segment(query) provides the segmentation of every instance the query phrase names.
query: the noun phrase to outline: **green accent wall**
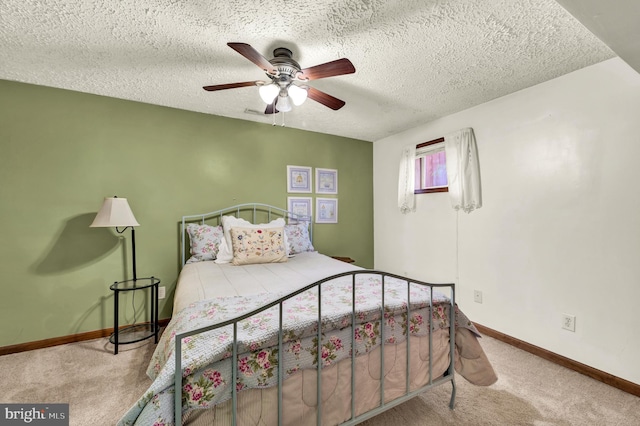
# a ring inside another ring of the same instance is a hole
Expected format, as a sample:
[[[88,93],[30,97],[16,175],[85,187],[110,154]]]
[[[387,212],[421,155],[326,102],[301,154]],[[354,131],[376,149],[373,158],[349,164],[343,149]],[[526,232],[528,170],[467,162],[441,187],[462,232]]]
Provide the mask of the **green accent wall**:
[[[136,230],[138,277],[156,275],[167,289],[167,298],[160,301],[160,318],[171,317],[173,293],[179,271],[179,221],[183,215],[207,212],[240,203],[259,202],[287,208],[286,165],[294,165],[337,169],[339,173],[339,224],[314,224],[314,244],[321,253],[353,257],[359,266],[373,267],[373,147],[370,142],[234,119],[58,89],[0,80],[0,289],[0,347],[113,327],[113,295],[108,285],[131,276],[130,230],[120,235],[110,228],[88,228],[105,196],[126,197],[140,225]],[[138,321],[144,320],[144,297],[138,295],[135,299],[121,298],[121,323],[132,323],[135,307]]]

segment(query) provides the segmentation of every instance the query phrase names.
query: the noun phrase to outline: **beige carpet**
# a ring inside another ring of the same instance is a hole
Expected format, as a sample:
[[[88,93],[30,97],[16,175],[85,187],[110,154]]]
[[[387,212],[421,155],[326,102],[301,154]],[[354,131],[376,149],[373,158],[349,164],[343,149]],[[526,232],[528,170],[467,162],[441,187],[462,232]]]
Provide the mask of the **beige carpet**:
[[[474,386],[457,376],[458,389],[455,410],[448,409],[451,386],[447,385],[437,388],[363,423],[368,426],[406,425],[411,426],[472,425],[599,425],[640,425],[640,398],[633,396],[488,337],[484,337],[481,342],[499,377],[499,382],[488,388]],[[105,339],[94,340],[0,357],[0,403],[70,403],[70,425],[113,425],[146,390],[151,382],[144,373],[154,348],[152,341],[122,347],[117,357],[112,354],[112,345]]]

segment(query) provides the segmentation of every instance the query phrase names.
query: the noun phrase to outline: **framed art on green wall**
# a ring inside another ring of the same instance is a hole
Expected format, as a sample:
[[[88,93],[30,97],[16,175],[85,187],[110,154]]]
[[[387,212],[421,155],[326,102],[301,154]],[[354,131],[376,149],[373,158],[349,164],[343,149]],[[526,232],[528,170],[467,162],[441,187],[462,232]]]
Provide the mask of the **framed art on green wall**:
[[[316,168],[315,176],[316,182],[316,193],[321,194],[338,194],[338,172],[336,169],[332,169]]]
[[[301,216],[307,216],[311,219],[312,213],[312,197],[287,197],[288,205],[288,211]]]
[[[311,167],[295,166],[287,165],[287,192],[292,193],[312,193],[312,171]]]
[[[334,198],[316,198],[316,223],[338,223],[338,200]]]

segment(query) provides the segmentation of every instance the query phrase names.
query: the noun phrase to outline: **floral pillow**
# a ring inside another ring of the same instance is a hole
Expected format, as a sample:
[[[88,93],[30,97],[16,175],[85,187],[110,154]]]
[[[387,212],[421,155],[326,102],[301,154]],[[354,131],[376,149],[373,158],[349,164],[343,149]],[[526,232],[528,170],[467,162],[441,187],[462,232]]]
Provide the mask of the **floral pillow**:
[[[222,216],[222,224],[224,233],[224,237],[226,244],[222,244],[215,263],[228,263],[233,261],[233,249],[230,231],[233,227],[252,228],[256,229],[259,228],[281,228],[285,226],[285,220],[281,218],[276,219],[266,224],[253,224],[246,220],[232,216]],[[288,242],[285,234],[285,246],[288,246]]]
[[[224,236],[222,226],[213,226],[201,224],[187,224],[187,232],[189,236],[191,257],[186,263],[191,263],[209,260],[215,260],[219,250],[220,244]]]
[[[315,250],[310,240],[308,225],[305,221],[297,224],[287,224],[284,228],[290,250],[289,254],[293,254]]]
[[[232,242],[233,257],[232,264],[238,265],[285,262],[287,261],[287,253],[284,242],[284,228],[231,228],[230,231]]]

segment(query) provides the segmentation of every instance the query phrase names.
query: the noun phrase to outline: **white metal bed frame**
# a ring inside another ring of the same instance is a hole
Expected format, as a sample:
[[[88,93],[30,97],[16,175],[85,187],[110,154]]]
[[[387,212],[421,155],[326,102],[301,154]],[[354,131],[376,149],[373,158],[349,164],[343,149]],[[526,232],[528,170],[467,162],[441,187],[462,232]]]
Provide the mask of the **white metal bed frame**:
[[[259,203],[247,203],[230,207],[216,211],[202,214],[183,216],[181,222],[181,268],[186,262],[186,228],[188,224],[198,222],[204,224],[209,220],[217,220],[218,225],[222,225],[222,217],[225,215],[233,215],[240,218],[243,213],[251,215],[251,223],[256,223],[259,213],[266,214],[266,220],[269,221],[273,220],[273,216],[280,217],[290,221],[290,223],[304,222],[308,224],[309,236],[312,241],[313,224],[312,217],[297,214],[277,207]]]
[[[355,425],[398,405],[433,387],[451,382],[452,390],[449,406],[453,410],[456,393],[456,387],[454,370],[455,356],[455,284],[432,284],[381,271],[363,269],[334,275],[308,285],[260,308],[225,322],[181,333],[175,335],[175,362],[174,385],[175,389],[174,418],[176,426],[182,425],[182,340],[187,337],[231,325],[233,326],[232,363],[232,384],[236,383],[238,371],[238,352],[237,331],[239,322],[275,306],[279,306],[278,359],[278,376],[277,380],[278,398],[278,426],[282,425],[283,420],[282,385],[285,377],[282,366],[283,340],[283,303],[288,300],[310,289],[317,288],[318,296],[318,324],[321,324],[322,314],[321,309],[322,285],[337,278],[348,276],[352,278],[351,348],[355,348],[356,313],[356,276],[364,274],[381,276],[382,285],[380,322],[384,318],[385,294],[385,283],[387,278],[398,279],[407,283],[407,317],[411,306],[410,291],[411,284],[429,287],[430,291],[429,316],[429,382],[415,390],[410,391],[410,338],[407,334],[406,385],[405,394],[389,402],[385,402],[384,375],[384,351],[385,343],[384,327],[381,327],[380,396],[380,406],[356,416],[355,411],[355,392],[356,388],[355,369],[356,350],[351,350],[351,418],[340,425]],[[437,288],[450,289],[449,308],[449,365],[443,376],[434,379],[432,374],[433,344],[432,312],[433,306],[433,291]],[[238,217],[244,211],[251,211],[254,224],[259,210],[267,214],[267,220],[271,220],[272,214],[298,221],[308,221],[311,229],[311,217],[301,216],[282,209],[264,204],[250,203],[235,206],[205,214],[185,216],[182,219],[181,240],[182,264],[185,264],[185,235],[186,225],[197,220],[203,223],[208,219],[234,213]],[[316,366],[317,373],[316,424],[322,425],[322,358],[322,351],[318,350]],[[237,426],[237,386],[232,385],[232,425]],[[322,345],[322,327],[318,327],[318,345]]]

